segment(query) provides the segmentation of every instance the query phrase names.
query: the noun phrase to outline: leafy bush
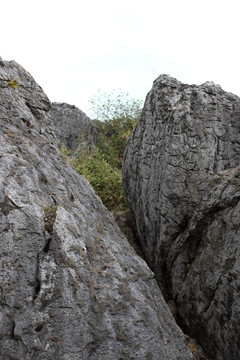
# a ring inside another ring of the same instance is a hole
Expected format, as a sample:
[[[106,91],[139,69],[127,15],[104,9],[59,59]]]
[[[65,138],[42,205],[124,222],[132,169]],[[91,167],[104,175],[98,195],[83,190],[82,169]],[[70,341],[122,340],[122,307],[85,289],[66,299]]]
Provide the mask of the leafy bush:
[[[108,94],[99,90],[97,94],[89,101],[91,105],[90,110],[90,115],[91,117],[100,121],[108,121],[112,122],[113,120],[122,119],[121,126],[125,124],[129,120],[134,120],[138,119],[141,113],[143,102],[142,104],[142,100],[132,98],[129,93],[123,91],[120,89],[118,90],[114,90]]]
[[[127,202],[122,185],[121,167],[123,154],[125,149],[126,143],[140,116],[142,105],[142,101],[131,98],[128,93],[119,90],[109,94],[98,92],[98,94],[90,100],[91,106],[92,116],[97,122],[98,129],[97,144],[93,149],[85,148],[70,158],[68,150],[62,145],[61,150],[68,159],[74,168],[88,180],[91,185],[101,198],[106,207],[110,210],[123,210],[128,207]]]
[[[114,167],[109,164],[101,150],[96,147],[91,153],[87,153],[87,152],[79,154],[79,155],[71,160],[72,166],[89,181],[91,185],[101,198],[106,207],[110,210],[122,210],[127,207],[127,204],[122,184],[121,170]]]
[[[98,120],[99,132],[97,144],[97,147],[102,150],[107,160],[111,165],[121,169],[122,159],[128,138],[135,127],[136,126],[141,113],[142,105],[142,101],[131,98],[129,94],[124,92],[121,90],[115,90],[109,94],[98,92],[98,94],[90,100],[91,106],[92,117]]]

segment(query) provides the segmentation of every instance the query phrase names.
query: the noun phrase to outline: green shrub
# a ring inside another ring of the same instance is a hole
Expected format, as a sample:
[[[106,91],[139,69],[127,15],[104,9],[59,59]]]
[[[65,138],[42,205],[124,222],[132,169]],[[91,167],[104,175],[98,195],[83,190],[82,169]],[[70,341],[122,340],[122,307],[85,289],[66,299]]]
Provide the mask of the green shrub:
[[[98,132],[96,145],[93,149],[85,148],[72,157],[69,156],[70,153],[66,147],[61,145],[60,149],[70,162],[73,167],[90,182],[91,185],[98,194],[107,208],[110,210],[125,210],[128,206],[122,184],[122,177],[121,173],[122,159],[126,143],[140,116],[142,105],[142,101],[131,98],[128,93],[118,90],[109,94],[98,92],[98,94],[90,100],[92,113],[91,117],[97,120]]]
[[[98,120],[98,129],[99,127],[98,135],[97,146],[104,154],[107,161],[113,166],[121,169],[122,159],[128,138],[135,127],[136,126],[141,113],[142,105],[143,105],[142,101],[131,98],[129,94],[124,92],[121,90],[115,90],[109,94],[99,91],[97,95],[90,100],[91,106],[92,117]]]
[[[91,185],[101,198],[105,206],[110,210],[122,210],[127,207],[127,204],[122,184],[121,170],[114,167],[109,164],[101,150],[96,147],[91,153],[84,152],[72,159],[70,161],[73,167],[90,182]]]
[[[107,121],[111,122],[117,119],[121,119],[121,127],[128,123],[129,120],[134,120],[138,119],[141,113],[143,103],[142,100],[132,98],[129,93],[125,92],[120,89],[114,90],[108,94],[99,90],[95,96],[90,99],[90,117],[96,119],[100,121]]]

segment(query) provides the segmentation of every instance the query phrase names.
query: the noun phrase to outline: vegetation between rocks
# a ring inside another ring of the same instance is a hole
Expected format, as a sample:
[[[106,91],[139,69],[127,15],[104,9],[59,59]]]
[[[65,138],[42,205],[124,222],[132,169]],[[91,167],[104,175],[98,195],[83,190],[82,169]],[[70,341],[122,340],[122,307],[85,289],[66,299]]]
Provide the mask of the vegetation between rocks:
[[[123,190],[121,168],[123,155],[128,138],[136,125],[140,116],[143,103],[141,100],[132,98],[129,94],[120,90],[115,90],[109,94],[100,91],[90,100],[91,108],[91,117],[95,119],[97,126],[97,140],[96,145],[92,148],[86,146],[70,157],[67,148],[61,145],[61,150],[67,157],[73,167],[90,182],[91,185],[101,198],[105,206],[110,210],[120,211],[129,207]]]

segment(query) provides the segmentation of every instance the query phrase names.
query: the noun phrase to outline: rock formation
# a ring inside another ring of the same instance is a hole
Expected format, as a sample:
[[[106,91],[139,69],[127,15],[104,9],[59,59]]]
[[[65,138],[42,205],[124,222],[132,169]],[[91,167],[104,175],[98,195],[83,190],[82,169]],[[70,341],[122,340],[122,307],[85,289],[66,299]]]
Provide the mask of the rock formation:
[[[52,103],[51,114],[52,120],[55,127],[56,136],[67,148],[71,150],[75,150],[79,147],[92,146],[96,143],[96,135],[97,131],[95,122],[89,118],[86,114],[76,107],[65,103],[57,103]]]
[[[129,210],[119,211],[114,211],[110,212],[112,213],[117,224],[122,232],[126,237],[129,242],[136,252],[140,257],[144,258],[140,244],[137,243],[137,238],[135,233],[134,232],[134,217],[131,211],[128,209]]]
[[[193,355],[185,344],[183,334],[175,322],[164,300],[153,274],[142,259],[138,257],[118,228],[112,216],[103,205],[86,180],[74,171],[57,148],[51,116],[51,104],[42,90],[22,67],[13,61],[8,62],[0,60],[1,133],[0,138],[0,223],[1,241],[0,266],[0,360],[66,360],[83,359],[94,360],[147,359],[158,360],[192,359]]]
[[[238,360],[240,356],[240,326],[239,293],[240,289],[239,236],[239,214],[240,184],[239,180],[240,148],[240,98],[232,94],[224,92],[220,86],[207,82],[200,86],[184,84],[166,75],[161,75],[154,83],[152,89],[147,96],[140,121],[128,142],[123,161],[123,181],[128,200],[136,219],[136,231],[148,263],[155,273],[167,300],[174,300],[177,306],[179,321],[190,336],[195,337],[208,353],[211,359],[226,360]]]

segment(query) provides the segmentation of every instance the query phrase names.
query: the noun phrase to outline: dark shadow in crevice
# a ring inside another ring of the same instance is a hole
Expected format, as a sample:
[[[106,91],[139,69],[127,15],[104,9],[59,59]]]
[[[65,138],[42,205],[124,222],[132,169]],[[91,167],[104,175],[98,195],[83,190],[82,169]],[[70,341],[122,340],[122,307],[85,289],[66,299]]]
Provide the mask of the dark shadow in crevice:
[[[41,283],[39,279],[37,277],[35,284],[34,292],[33,297],[34,301],[36,299],[41,289]]]
[[[45,254],[48,253],[50,245],[52,238],[48,238],[44,247],[43,251]]]

